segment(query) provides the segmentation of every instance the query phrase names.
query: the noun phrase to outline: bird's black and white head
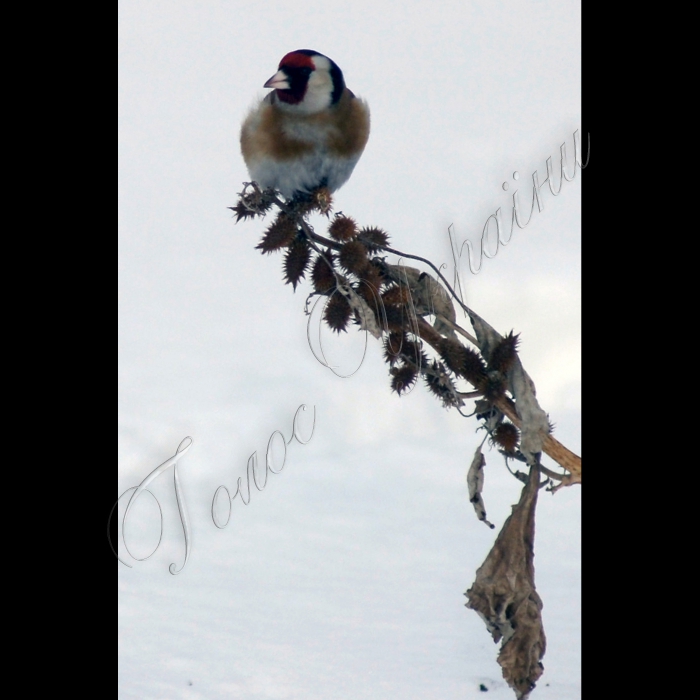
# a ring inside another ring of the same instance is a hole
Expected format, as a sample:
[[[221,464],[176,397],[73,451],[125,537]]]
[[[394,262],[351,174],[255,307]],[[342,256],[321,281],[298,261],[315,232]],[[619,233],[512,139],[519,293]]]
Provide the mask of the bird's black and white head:
[[[274,88],[278,106],[282,109],[300,114],[314,114],[329,108],[340,100],[345,87],[343,75],[338,66],[329,58],[315,51],[303,49],[291,52],[284,56],[280,62],[278,72],[265,83],[265,88]]]

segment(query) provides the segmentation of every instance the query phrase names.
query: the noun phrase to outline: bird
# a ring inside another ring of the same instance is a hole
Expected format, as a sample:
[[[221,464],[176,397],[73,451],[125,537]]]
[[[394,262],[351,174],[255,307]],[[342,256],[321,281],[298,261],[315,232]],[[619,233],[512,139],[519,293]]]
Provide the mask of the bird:
[[[300,49],[286,54],[279,63],[278,70],[263,86],[272,89],[249,113],[242,124],[240,136],[241,151],[251,178],[263,189],[274,188],[289,200],[306,196],[323,186],[333,193],[348,181],[366,145],[370,129],[370,114],[368,104],[346,87],[342,71],[333,60],[314,50]]]

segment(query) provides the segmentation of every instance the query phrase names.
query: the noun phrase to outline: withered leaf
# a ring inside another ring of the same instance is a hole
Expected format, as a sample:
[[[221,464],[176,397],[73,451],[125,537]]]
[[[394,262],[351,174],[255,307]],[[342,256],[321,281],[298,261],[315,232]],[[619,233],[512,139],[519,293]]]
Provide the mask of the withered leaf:
[[[549,426],[547,414],[541,408],[538,403],[534,384],[522,365],[518,356],[515,355],[511,366],[507,373],[507,385],[515,400],[516,411],[522,422],[521,429],[521,450],[528,460],[529,465],[535,464],[537,460],[537,454],[541,452],[544,438],[549,433]],[[493,351],[503,342],[503,337],[499,334],[485,321],[470,309],[469,315],[478,340],[481,353],[485,358],[490,359]]]
[[[529,479],[522,491],[520,500],[505,523],[484,563],[477,571],[475,582],[465,594],[468,600],[466,606],[477,611],[484,621],[495,642],[502,641],[498,659],[505,679],[514,691],[518,700],[526,700],[543,672],[542,660],[547,646],[541,617],[542,602],[535,589],[534,574],[534,561],[535,510],[539,485],[539,471],[536,466],[531,468]]]
[[[484,479],[483,468],[486,463],[480,446],[475,453],[470,467],[467,474],[467,482],[470,501],[473,505],[478,518],[494,530],[495,526],[486,519],[486,515],[485,506],[481,494],[483,487]]]

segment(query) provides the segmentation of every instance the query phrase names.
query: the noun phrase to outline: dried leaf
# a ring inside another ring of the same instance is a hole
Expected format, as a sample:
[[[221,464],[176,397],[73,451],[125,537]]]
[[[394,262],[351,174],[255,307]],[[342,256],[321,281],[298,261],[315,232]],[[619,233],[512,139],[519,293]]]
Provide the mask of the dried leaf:
[[[364,299],[349,285],[344,285],[338,289],[344,296],[350,306],[357,316],[361,329],[367,331],[377,339],[381,338],[382,332],[378,325],[374,314]]]
[[[502,640],[498,661],[502,668],[504,678],[520,700],[526,700],[543,672],[542,660],[547,646],[541,617],[542,602],[535,589],[534,570],[535,509],[539,487],[539,471],[536,466],[531,468],[529,479],[522,491],[520,500],[505,523],[484,563],[477,571],[475,582],[465,594],[468,598],[467,607],[475,610],[482,617],[495,642]]]
[[[426,273],[414,268],[401,265],[393,265],[385,264],[386,272],[389,278],[400,284],[408,286],[411,292],[416,314],[420,316],[433,315],[437,317],[433,325],[436,331],[442,335],[456,339],[456,335],[449,325],[439,317],[443,317],[448,321],[454,323],[456,319],[456,314],[450,296],[439,282]]]
[[[478,519],[488,525],[492,530],[496,527],[486,519],[486,513],[485,508],[481,494],[483,488],[484,480],[483,468],[486,463],[480,447],[476,451],[467,475],[467,482],[470,502],[472,503],[476,512]]]
[[[506,378],[507,384],[515,400],[515,409],[522,422],[521,429],[521,450],[528,459],[528,464],[533,465],[537,463],[537,454],[541,452],[544,438],[549,432],[548,416],[542,409],[537,402],[534,384],[522,365],[520,359],[516,356]],[[477,337],[482,355],[489,360],[495,348],[501,344],[503,337],[475,313],[470,310],[469,315]]]

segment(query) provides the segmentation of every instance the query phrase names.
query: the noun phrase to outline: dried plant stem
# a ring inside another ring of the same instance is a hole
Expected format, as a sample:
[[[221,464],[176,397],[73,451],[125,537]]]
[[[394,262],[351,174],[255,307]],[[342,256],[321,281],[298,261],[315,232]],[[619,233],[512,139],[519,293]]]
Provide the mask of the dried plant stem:
[[[543,451],[563,468],[569,472],[569,478],[564,477],[567,486],[576,483],[581,483],[581,458],[566,447],[550,434],[545,434],[543,444]],[[500,398],[494,402],[497,408],[503,412],[519,429],[521,426],[521,421],[511,402],[505,398]],[[553,474],[548,473],[549,477]]]
[[[562,476],[542,466],[542,472],[553,478],[559,479],[560,483],[554,490],[562,486],[581,483],[581,458],[563,445],[549,433],[542,433],[542,451],[569,473]],[[305,215],[300,213],[291,205],[274,195],[268,199],[293,219],[304,233],[313,249],[321,256],[325,258],[318,246],[338,251],[343,248],[343,244],[316,233],[305,219]],[[432,269],[449,292],[453,300],[474,320],[475,314],[461,300],[440,270],[429,260],[420,256],[410,254],[385,245],[381,251],[403,258],[420,261]],[[415,332],[439,354],[442,337],[437,330],[421,317],[415,316],[406,331]],[[505,396],[493,400],[494,405],[518,428],[522,428],[522,421],[516,410],[515,404]],[[483,351],[476,337],[452,321],[442,316],[438,316],[442,323]],[[460,397],[471,398],[478,396],[479,392],[456,392]]]
[[[317,234],[305,219],[312,210],[331,216],[330,192],[320,189],[310,197],[283,202],[274,191],[262,191],[253,183],[248,183],[234,210],[239,219],[264,215],[274,204],[281,210],[258,247],[265,253],[286,248],[284,267],[285,280],[295,288],[311,267],[314,290],[307,300],[316,295],[330,296],[323,318],[332,331],[345,331],[351,321],[384,343],[384,360],[389,364],[392,390],[400,395],[422,375],[428,389],[448,408],[456,408],[462,416],[463,399],[475,399],[474,413],[493,444],[502,446],[501,454],[526,461],[531,470],[519,502],[513,509],[467,595],[467,606],[479,612],[495,642],[502,641],[498,659],[505,679],[519,700],[526,700],[542,674],[546,640],[541,616],[542,602],[535,588],[534,571],[535,511],[541,473],[558,483],[550,491],[581,482],[581,459],[552,436],[550,419],[537,401],[534,383],[523,367],[517,353],[518,337],[513,331],[503,336],[463,303],[438,267],[427,259],[388,247],[388,234],[375,226],[358,230],[354,220],[338,212],[328,226],[329,238]],[[481,493],[485,460],[480,443],[467,476],[469,498],[479,518],[490,527]],[[475,335],[457,325],[455,306],[462,308],[468,316]],[[543,451],[566,472],[554,472],[539,462]],[[437,276],[402,263],[404,258],[422,262]],[[466,380],[475,390],[459,391],[457,381]],[[388,263],[383,253],[399,256],[398,265]],[[429,345],[440,359],[431,359],[424,351]],[[513,472],[505,459],[510,473],[523,480],[524,474]],[[477,350],[470,349],[462,339],[469,341]]]
[[[545,434],[543,442],[543,451],[570,474],[563,477],[547,470],[547,474],[562,480],[562,485],[570,485],[581,482],[581,458],[566,447],[550,434]],[[437,351],[439,351],[440,334],[422,318],[417,318],[417,328],[421,338]],[[509,399],[503,397],[494,401],[495,406],[500,410],[520,429],[522,422],[516,411],[515,407]]]
[[[437,317],[446,325],[478,347],[478,342],[476,338],[467,331],[455,323],[441,315]]]

